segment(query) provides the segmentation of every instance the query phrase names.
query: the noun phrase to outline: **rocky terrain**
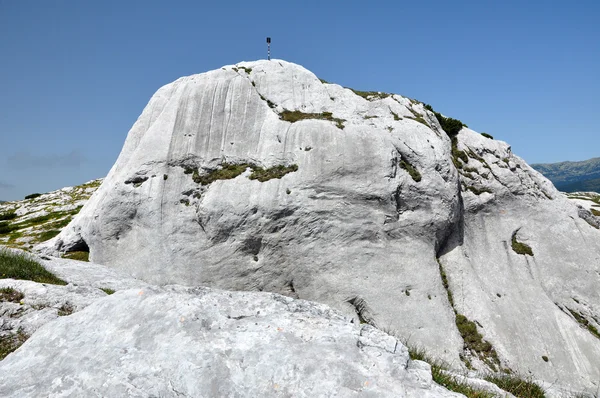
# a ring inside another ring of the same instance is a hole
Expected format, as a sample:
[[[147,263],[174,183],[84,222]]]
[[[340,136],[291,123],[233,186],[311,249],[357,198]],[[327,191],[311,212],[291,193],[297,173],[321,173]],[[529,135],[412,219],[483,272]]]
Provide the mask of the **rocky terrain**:
[[[557,189],[565,192],[592,191],[600,194],[600,158],[595,158],[584,161],[576,162],[563,162],[547,164],[532,164],[532,167],[540,172],[546,177],[553,182]]]
[[[86,252],[93,263],[104,264],[115,272],[153,286],[151,296],[186,303],[191,299],[198,314],[206,310],[201,297],[221,294],[272,308],[272,293],[202,293],[196,301],[188,285],[240,291],[266,291],[328,305],[356,328],[349,334],[384,330],[415,347],[425,348],[431,358],[446,362],[453,371],[475,377],[487,374],[515,374],[534,380],[554,396],[570,396],[567,391],[597,394],[600,375],[600,217],[595,211],[595,197],[588,193],[569,199],[510,150],[509,144],[485,137],[416,100],[386,93],[360,92],[322,81],[301,66],[277,60],[243,63],[202,74],[182,78],[158,90],[131,129],[120,156],[99,189],[59,235],[35,247],[54,265],[54,257]],[[44,339],[73,330],[98,341],[100,336],[80,325],[101,319],[109,299],[118,314],[148,311],[132,292],[119,294],[124,306],[115,307],[114,297],[99,298],[71,322],[71,316],[47,323]],[[35,358],[45,364],[37,331],[27,343],[0,363],[0,369],[18,370]],[[136,395],[137,388],[147,392],[152,383],[141,381],[127,390],[115,369],[106,391]],[[53,389],[37,390],[41,395],[54,391],[80,392],[88,370]],[[135,373],[120,357],[108,355],[106,367]],[[176,394],[185,378],[174,381],[175,387],[167,393],[166,378],[149,394]],[[119,335],[136,324],[129,316],[107,329]],[[159,342],[146,344],[148,352],[179,349]],[[158,337],[175,333],[172,325],[155,332]],[[390,386],[375,393],[404,396]],[[224,368],[229,377],[243,377],[227,364]],[[16,379],[4,385],[17,395]],[[349,375],[352,387],[363,372]],[[429,382],[427,389],[433,394],[442,394]],[[331,380],[346,385],[333,371]],[[135,352],[130,366],[142,360]],[[231,331],[232,323],[216,323]],[[301,330],[286,341],[296,342]],[[347,351],[341,346],[322,350]],[[297,325],[299,321],[287,318],[285,323]],[[234,345],[231,354],[243,356]],[[180,307],[164,307],[167,314]],[[142,344],[142,336],[128,339]],[[396,380],[414,380],[406,374]]]

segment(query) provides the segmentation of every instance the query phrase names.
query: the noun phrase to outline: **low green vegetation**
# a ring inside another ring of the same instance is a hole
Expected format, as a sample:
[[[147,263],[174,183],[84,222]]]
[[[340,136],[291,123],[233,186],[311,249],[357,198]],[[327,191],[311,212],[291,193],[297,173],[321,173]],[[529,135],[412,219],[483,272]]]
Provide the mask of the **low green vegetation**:
[[[465,316],[457,313],[455,318],[455,322],[459,332],[464,342],[464,348],[475,355],[493,370],[498,371],[497,366],[499,366],[500,362],[497,354],[491,343],[483,339],[482,335],[478,332],[476,324]]]
[[[35,282],[62,285],[66,285],[66,282],[58,278],[48,271],[32,257],[25,254],[13,252],[5,249],[0,249],[0,279],[9,279],[30,280]]]
[[[481,135],[485,137],[490,139],[494,139],[495,138],[491,135],[484,132],[482,132]]]
[[[332,112],[312,113],[305,113],[297,110],[293,111],[285,110],[280,113],[280,119],[288,122],[293,123],[302,120],[310,119],[325,120],[332,121],[336,123],[336,127],[343,129],[344,127],[343,123],[344,123],[346,119],[334,118]]]
[[[514,252],[521,255],[527,255],[532,256],[534,255],[531,247],[528,245],[524,243],[518,241],[516,236],[518,231],[517,229],[512,235],[511,240],[511,245]]]
[[[408,109],[413,115],[413,117],[407,116],[407,118],[414,120],[428,127],[430,127],[426,120],[423,117],[423,115],[409,107]]]
[[[241,66],[237,68],[242,69],[248,74],[250,74],[252,72],[252,68],[244,67],[245,66]]]
[[[466,189],[471,192],[478,196],[482,194],[483,193],[492,193],[492,191],[487,188],[478,188],[471,185],[467,185],[469,186],[466,186]]]
[[[88,262],[89,262],[89,252],[81,251],[71,251],[73,252],[68,252],[63,254],[62,258],[70,259],[79,261]]]
[[[406,170],[414,181],[416,182],[420,182],[422,178],[422,177],[420,173],[407,159],[401,158],[399,165],[402,169]]]
[[[469,384],[462,378],[450,372],[448,365],[441,361],[431,358],[423,348],[416,348],[405,342],[408,349],[411,360],[419,360],[429,363],[431,367],[432,379],[439,384],[451,391],[463,394],[467,397],[478,398],[489,398],[496,397],[497,395]],[[518,375],[506,374],[489,374],[484,377],[484,379],[496,385],[503,390],[511,393],[518,398],[545,398],[543,389],[538,385],[532,381]]]
[[[451,137],[457,135],[463,127],[467,127],[468,126],[458,119],[448,118],[435,111],[430,105],[426,104],[425,103],[424,107],[435,115],[443,130]]]
[[[23,293],[11,287],[3,287],[5,288],[0,288],[0,302],[12,302],[19,303],[24,297]]]
[[[583,315],[578,312],[567,307],[566,306],[567,309],[580,325],[588,330],[591,334],[600,339],[600,333],[595,326],[590,323]]]
[[[244,172],[248,167],[251,167],[251,165],[246,163],[240,164],[232,164],[223,162],[221,165],[221,168],[210,172],[208,174],[200,175],[197,168],[192,170],[193,175],[192,178],[194,182],[199,183],[203,185],[207,185],[217,180],[221,180],[232,179],[238,176]]]
[[[115,290],[108,288],[99,288],[103,291],[108,295],[111,295],[115,293]]]
[[[13,210],[12,212],[8,212],[2,213],[0,215],[0,221],[7,221],[16,218],[16,214]]]
[[[75,312],[75,307],[70,303],[69,302],[65,302],[58,310],[58,316],[67,316],[73,314],[74,310]]]
[[[390,112],[391,112],[393,116],[395,121],[397,121],[402,120],[401,116],[400,118],[398,114],[390,110]]]
[[[352,92],[361,97],[365,99],[370,101],[382,99],[386,98],[392,95],[392,94],[382,92],[370,91],[363,91],[355,90],[351,88],[349,88]]]
[[[32,193],[34,194],[30,194],[24,197],[25,200],[30,199],[34,199],[43,195],[40,193]]]
[[[39,236],[39,241],[42,242],[46,241],[56,236],[60,233],[60,230],[50,230],[42,232]]]
[[[256,180],[263,182],[273,179],[278,179],[289,173],[294,172],[298,170],[298,165],[294,164],[288,166],[284,165],[278,165],[266,169],[249,163],[235,164],[225,163],[225,162],[220,165],[222,167],[201,176],[197,168],[186,168],[184,173],[188,174],[192,174],[192,178],[194,182],[204,185],[208,185],[217,180],[223,180],[232,179],[240,175],[250,167],[252,171],[249,177],[252,180]],[[199,193],[196,197],[200,197]]]
[[[484,379],[495,384],[502,389],[510,393],[519,398],[545,398],[544,390],[536,383],[529,379],[525,379],[521,377],[513,375],[489,375],[484,377]]]
[[[255,179],[261,182],[267,181],[271,179],[280,179],[285,175],[289,173],[294,172],[298,170],[298,166],[295,164],[288,166],[280,165],[265,169],[255,166],[253,168],[252,174],[248,177],[253,180]]]
[[[7,334],[0,336],[0,361],[4,359],[7,355],[11,353],[21,346],[29,337],[20,329],[15,333]]]
[[[600,217],[600,211],[593,208],[590,209],[590,210],[593,215],[599,217]]]

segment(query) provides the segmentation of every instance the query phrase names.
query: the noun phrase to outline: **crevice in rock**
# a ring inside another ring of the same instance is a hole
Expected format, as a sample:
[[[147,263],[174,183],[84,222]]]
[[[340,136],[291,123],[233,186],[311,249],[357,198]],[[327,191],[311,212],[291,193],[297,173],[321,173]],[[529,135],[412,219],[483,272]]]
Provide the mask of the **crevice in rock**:
[[[374,327],[377,327],[375,323],[372,315],[372,311],[365,300],[359,296],[355,296],[345,301],[353,306],[360,323],[363,324],[368,324]]]

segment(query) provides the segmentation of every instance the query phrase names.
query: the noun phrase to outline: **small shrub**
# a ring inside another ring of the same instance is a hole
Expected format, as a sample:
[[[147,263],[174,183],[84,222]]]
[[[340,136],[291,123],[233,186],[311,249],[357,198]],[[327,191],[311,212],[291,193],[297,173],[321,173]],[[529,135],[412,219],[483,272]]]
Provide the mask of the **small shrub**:
[[[542,358],[544,362],[548,362],[549,360],[549,358],[548,357],[544,355],[543,357],[542,355]]]
[[[511,245],[514,252],[521,255],[528,255],[532,256],[534,255],[531,247],[524,243],[517,241],[516,235],[518,231],[518,230],[512,234],[511,241]]]
[[[0,214],[0,221],[6,221],[14,219],[17,216],[15,212],[13,211],[11,212],[7,212]]]
[[[391,112],[393,116],[395,121],[397,121],[402,120],[401,116],[400,118],[398,114],[390,110],[390,112]]]
[[[23,280],[29,280],[40,283],[45,283],[61,285],[66,285],[66,282],[58,278],[48,271],[40,264],[31,257],[27,255],[19,253],[15,253],[4,249],[0,249],[0,279],[7,279],[9,278]]]
[[[481,135],[485,137],[493,140],[495,138],[489,134],[488,134],[484,132],[482,132]]]
[[[168,175],[167,174],[163,174],[163,180],[167,180],[168,179]]]
[[[447,134],[447,135],[451,137],[457,135],[463,127],[468,127],[458,119],[448,118],[435,111],[430,105],[426,104],[425,103],[424,107],[435,115],[442,128]]]
[[[62,258],[86,262],[89,262],[89,252],[81,251],[71,251],[73,252],[68,252],[63,254]]]
[[[22,345],[29,337],[29,336],[20,329],[15,333],[0,336],[0,361],[4,359],[7,355],[14,351]]]
[[[103,291],[108,295],[111,295],[115,293],[115,290],[108,288],[99,288]]]
[[[252,68],[251,68],[240,66],[239,69],[243,69],[247,74],[250,74],[252,72]]]
[[[599,211],[595,209],[591,208],[590,210],[593,215],[599,217],[600,217],[600,211]]]
[[[258,167],[253,167],[253,171],[249,178],[253,180],[255,179],[261,182],[264,182],[274,178],[278,179],[289,173],[294,172],[298,170],[298,165],[294,164],[288,166],[280,165],[265,169]]]
[[[24,297],[23,293],[11,287],[7,287],[3,288],[0,288],[0,302],[12,302],[19,303]]]
[[[38,197],[42,195],[41,193],[32,193],[34,194],[30,194],[24,197],[26,198],[24,198],[25,200],[29,199],[33,199]]]
[[[484,377],[484,379],[495,384],[502,389],[510,393],[519,398],[545,398],[545,394],[543,389],[539,385],[534,382],[515,375],[489,375]]]

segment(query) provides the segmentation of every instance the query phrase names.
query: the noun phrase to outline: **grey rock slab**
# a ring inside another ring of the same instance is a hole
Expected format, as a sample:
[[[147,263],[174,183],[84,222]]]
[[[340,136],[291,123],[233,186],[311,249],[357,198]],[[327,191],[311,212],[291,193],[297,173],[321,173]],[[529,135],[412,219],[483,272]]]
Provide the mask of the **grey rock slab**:
[[[45,325],[22,346],[0,363],[0,395],[5,397],[74,396],[253,397],[257,396],[338,397],[460,397],[433,383],[427,368],[411,365],[406,348],[394,338],[368,325],[358,325],[327,306],[267,293],[233,292],[217,291],[206,288],[188,288],[169,286],[120,291],[96,302],[81,311]]]
[[[478,324],[477,331],[496,348],[501,366],[531,373],[535,378],[592,391],[600,379],[600,342],[581,321],[600,330],[600,237],[600,218],[568,201],[548,180],[513,153],[507,143],[486,138],[465,127],[456,136],[456,147],[424,104],[398,95],[374,95],[367,99],[340,85],[322,83],[313,73],[298,65],[279,60],[240,63],[198,75],[183,77],[158,89],[130,131],[120,155],[104,181],[73,221],[56,237],[37,248],[44,253],[56,255],[84,245],[90,246],[90,259],[152,284],[206,285],[230,290],[269,291],[328,304],[347,315],[393,332],[428,350],[432,356],[464,369],[460,356],[469,356],[455,323],[454,309]],[[243,174],[202,185],[199,181],[226,163],[249,165]],[[263,182],[251,178],[252,168],[297,165],[297,171]],[[512,234],[534,249],[532,258],[511,251]],[[445,269],[454,301],[453,309],[441,279],[437,256]],[[287,110],[318,116],[292,122],[281,119]],[[457,150],[465,152],[466,160],[452,159]],[[479,370],[488,370],[483,362],[472,361]]]

